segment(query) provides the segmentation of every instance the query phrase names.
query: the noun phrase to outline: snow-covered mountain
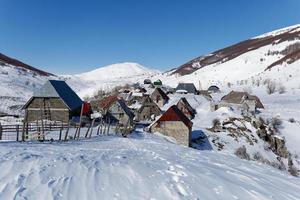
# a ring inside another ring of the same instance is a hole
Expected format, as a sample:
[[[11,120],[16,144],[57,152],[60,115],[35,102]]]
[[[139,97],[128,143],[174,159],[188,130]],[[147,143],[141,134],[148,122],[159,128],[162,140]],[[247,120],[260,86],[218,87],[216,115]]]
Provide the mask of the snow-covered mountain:
[[[73,75],[63,75],[57,76],[47,72],[37,69],[20,61],[1,54],[0,55],[0,100],[1,98],[0,112],[11,114],[20,114],[20,109],[30,97],[35,89],[39,88],[47,79],[64,79],[82,98],[85,96],[89,96],[99,90],[109,90],[116,86],[139,82],[143,81],[145,79],[160,73],[156,70],[151,70],[139,64],[127,62],[115,64],[98,68],[89,72]]]
[[[234,83],[237,81],[255,79],[261,79],[270,78],[275,79],[279,82],[283,82],[292,81],[288,86],[292,86],[300,79],[300,60],[300,24],[267,33],[216,51],[210,54],[198,57],[186,63],[179,67],[168,72],[167,74],[171,75],[169,78],[174,80],[175,78],[179,81],[183,81],[190,80],[198,84],[199,80],[204,83],[204,87],[210,84],[222,84],[230,82]]]
[[[125,62],[123,63],[119,63],[106,66],[81,74],[71,75],[62,76],[78,93],[81,97],[88,96],[92,95],[99,90],[109,90],[116,86],[135,83],[138,82],[142,82],[145,78],[150,78],[161,73],[156,70],[151,70],[137,63]]]

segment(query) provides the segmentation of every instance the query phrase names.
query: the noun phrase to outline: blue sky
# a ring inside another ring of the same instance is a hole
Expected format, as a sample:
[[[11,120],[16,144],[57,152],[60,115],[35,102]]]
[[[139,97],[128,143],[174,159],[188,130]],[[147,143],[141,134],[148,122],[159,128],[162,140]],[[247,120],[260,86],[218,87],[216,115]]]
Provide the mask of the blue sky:
[[[0,52],[19,59],[33,66],[58,74],[73,74],[88,71],[106,65],[126,61],[137,62],[148,67],[159,69],[162,71],[176,67],[195,57],[211,52],[248,38],[283,27],[300,23],[300,0],[200,0],[196,1],[188,0],[115,0],[99,1],[51,0],[0,0]]]

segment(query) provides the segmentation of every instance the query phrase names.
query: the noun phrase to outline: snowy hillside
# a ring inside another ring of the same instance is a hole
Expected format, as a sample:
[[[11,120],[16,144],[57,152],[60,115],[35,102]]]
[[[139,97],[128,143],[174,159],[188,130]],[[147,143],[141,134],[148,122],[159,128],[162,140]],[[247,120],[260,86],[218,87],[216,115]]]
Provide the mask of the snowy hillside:
[[[298,81],[299,73],[299,62],[297,62],[300,58],[300,25],[294,25],[296,26],[289,27],[268,33],[239,43],[212,53],[208,55],[201,56],[192,60],[167,74],[172,74],[165,80],[169,83],[189,81],[195,82],[197,86],[200,79],[204,87],[208,87],[211,84],[220,84],[235,83],[242,80],[250,80],[254,78],[258,79],[273,78],[281,81],[281,83],[292,82],[291,84],[286,84],[289,86]]]
[[[61,76],[67,80],[67,81],[78,93],[82,97],[91,95],[99,90],[109,90],[116,86],[117,86],[139,82],[143,82],[144,79],[149,78],[160,73],[155,70],[151,70],[139,64],[135,63],[126,62],[124,63],[120,63],[102,67],[92,71],[80,74],[75,75]]]
[[[76,141],[65,143],[5,143],[0,145],[0,199],[80,199],[135,199],[203,199],[207,200],[226,199],[232,199],[255,200],[259,199],[290,200],[300,199],[300,179],[291,176],[266,165],[262,165],[251,161],[244,161],[232,155],[210,151],[200,151],[174,144],[160,136],[153,135],[137,132],[129,138],[125,138],[113,136],[103,136],[84,141]]]
[[[20,114],[20,107],[29,99],[32,94],[33,90],[40,87],[47,79],[55,79],[56,77],[51,74],[32,67],[19,61],[0,54],[0,98],[1,102],[0,107],[0,113],[2,112],[10,114]]]

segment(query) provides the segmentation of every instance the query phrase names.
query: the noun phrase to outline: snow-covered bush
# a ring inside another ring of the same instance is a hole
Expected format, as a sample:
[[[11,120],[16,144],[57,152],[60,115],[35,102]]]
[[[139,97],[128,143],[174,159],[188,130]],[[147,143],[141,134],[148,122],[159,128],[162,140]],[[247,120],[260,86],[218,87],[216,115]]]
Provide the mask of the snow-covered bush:
[[[212,123],[212,129],[214,132],[218,132],[221,131],[221,127],[222,129],[221,124],[221,123],[219,119],[217,119],[217,118],[213,120]]]
[[[278,87],[278,90],[279,94],[283,94],[286,93],[286,89],[285,86],[281,85]]]
[[[250,155],[248,154],[245,146],[241,146],[243,147],[240,147],[237,149],[236,150],[234,153],[235,155],[242,159],[250,160]]]
[[[269,125],[271,129],[272,130],[278,133],[279,133],[279,129],[281,128],[283,122],[282,121],[277,115],[276,117],[274,117],[269,121]]]
[[[289,121],[291,123],[295,123],[297,121],[293,118],[289,118],[288,122]]]

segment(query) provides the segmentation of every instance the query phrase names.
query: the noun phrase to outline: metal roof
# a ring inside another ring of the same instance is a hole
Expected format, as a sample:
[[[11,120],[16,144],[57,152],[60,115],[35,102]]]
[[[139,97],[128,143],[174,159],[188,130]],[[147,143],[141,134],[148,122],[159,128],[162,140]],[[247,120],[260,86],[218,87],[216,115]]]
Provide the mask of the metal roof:
[[[49,98],[54,97],[61,98],[70,110],[73,110],[79,108],[82,104],[83,102],[77,94],[69,87],[65,81],[57,80],[48,80],[41,88],[34,92],[33,97],[38,97]]]
[[[197,94],[197,90],[194,84],[192,83],[179,83],[177,87],[176,86],[176,91],[181,90],[185,90],[189,93]]]

